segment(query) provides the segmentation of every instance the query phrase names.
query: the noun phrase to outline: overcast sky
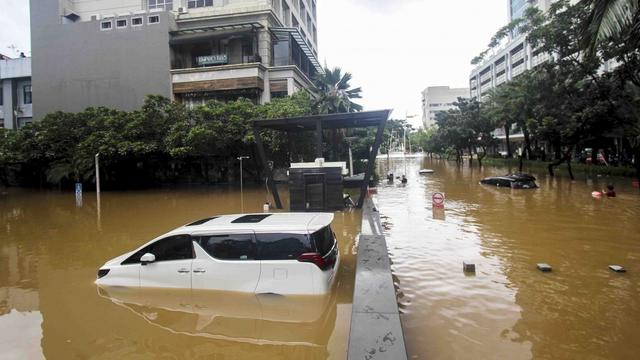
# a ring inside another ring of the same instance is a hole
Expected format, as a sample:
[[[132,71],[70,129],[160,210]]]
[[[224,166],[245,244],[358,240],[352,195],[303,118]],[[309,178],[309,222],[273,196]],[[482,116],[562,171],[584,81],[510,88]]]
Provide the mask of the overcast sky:
[[[364,98],[359,101],[368,110],[391,108],[396,118],[403,118],[406,113],[418,115],[410,121],[417,126],[421,120],[421,91],[428,86],[468,87],[468,75],[472,68],[469,61],[483,50],[496,30],[507,23],[507,0],[317,0],[318,6],[318,19],[319,55],[321,63],[326,62],[330,66],[339,66],[353,74],[352,86],[362,86]],[[0,53],[16,57],[16,52],[9,46],[15,46],[17,50],[30,54],[28,0],[0,0]]]

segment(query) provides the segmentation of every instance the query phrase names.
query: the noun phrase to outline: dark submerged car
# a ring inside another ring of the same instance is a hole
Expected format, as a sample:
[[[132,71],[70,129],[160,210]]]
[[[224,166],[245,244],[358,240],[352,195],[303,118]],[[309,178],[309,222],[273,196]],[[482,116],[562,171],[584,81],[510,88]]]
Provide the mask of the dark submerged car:
[[[481,184],[497,186],[498,187],[508,187],[514,189],[534,189],[538,187],[535,182],[536,178],[534,176],[527,174],[509,174],[509,175],[494,177],[488,177],[480,181]]]

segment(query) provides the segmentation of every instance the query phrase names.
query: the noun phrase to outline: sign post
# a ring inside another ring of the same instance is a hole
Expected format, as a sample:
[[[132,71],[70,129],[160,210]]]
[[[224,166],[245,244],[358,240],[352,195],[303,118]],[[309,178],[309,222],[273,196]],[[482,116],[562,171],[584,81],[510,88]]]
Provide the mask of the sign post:
[[[432,203],[434,208],[444,208],[445,197],[443,193],[437,192],[432,195]]]
[[[82,183],[76,183],[75,186],[75,193],[76,205],[77,207],[81,207],[82,205]]]

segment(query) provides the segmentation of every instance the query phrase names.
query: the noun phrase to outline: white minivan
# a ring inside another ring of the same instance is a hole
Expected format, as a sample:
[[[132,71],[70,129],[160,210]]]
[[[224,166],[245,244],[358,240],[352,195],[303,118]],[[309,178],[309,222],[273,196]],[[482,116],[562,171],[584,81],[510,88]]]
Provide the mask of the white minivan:
[[[108,261],[99,269],[96,284],[103,286],[149,287],[162,288],[183,288],[263,293],[312,295],[328,293],[335,279],[339,264],[339,254],[336,238],[330,226],[334,215],[330,213],[266,213],[259,214],[221,215],[200,220],[175,229],[145,244],[139,248]]]

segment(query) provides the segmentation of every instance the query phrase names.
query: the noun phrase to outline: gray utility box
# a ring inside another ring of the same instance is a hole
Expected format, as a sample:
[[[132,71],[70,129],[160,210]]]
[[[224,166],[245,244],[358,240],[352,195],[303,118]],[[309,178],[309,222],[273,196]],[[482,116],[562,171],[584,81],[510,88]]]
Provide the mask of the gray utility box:
[[[322,211],[339,210],[344,208],[342,167],[311,167],[295,168],[291,167],[289,173],[290,211]]]

